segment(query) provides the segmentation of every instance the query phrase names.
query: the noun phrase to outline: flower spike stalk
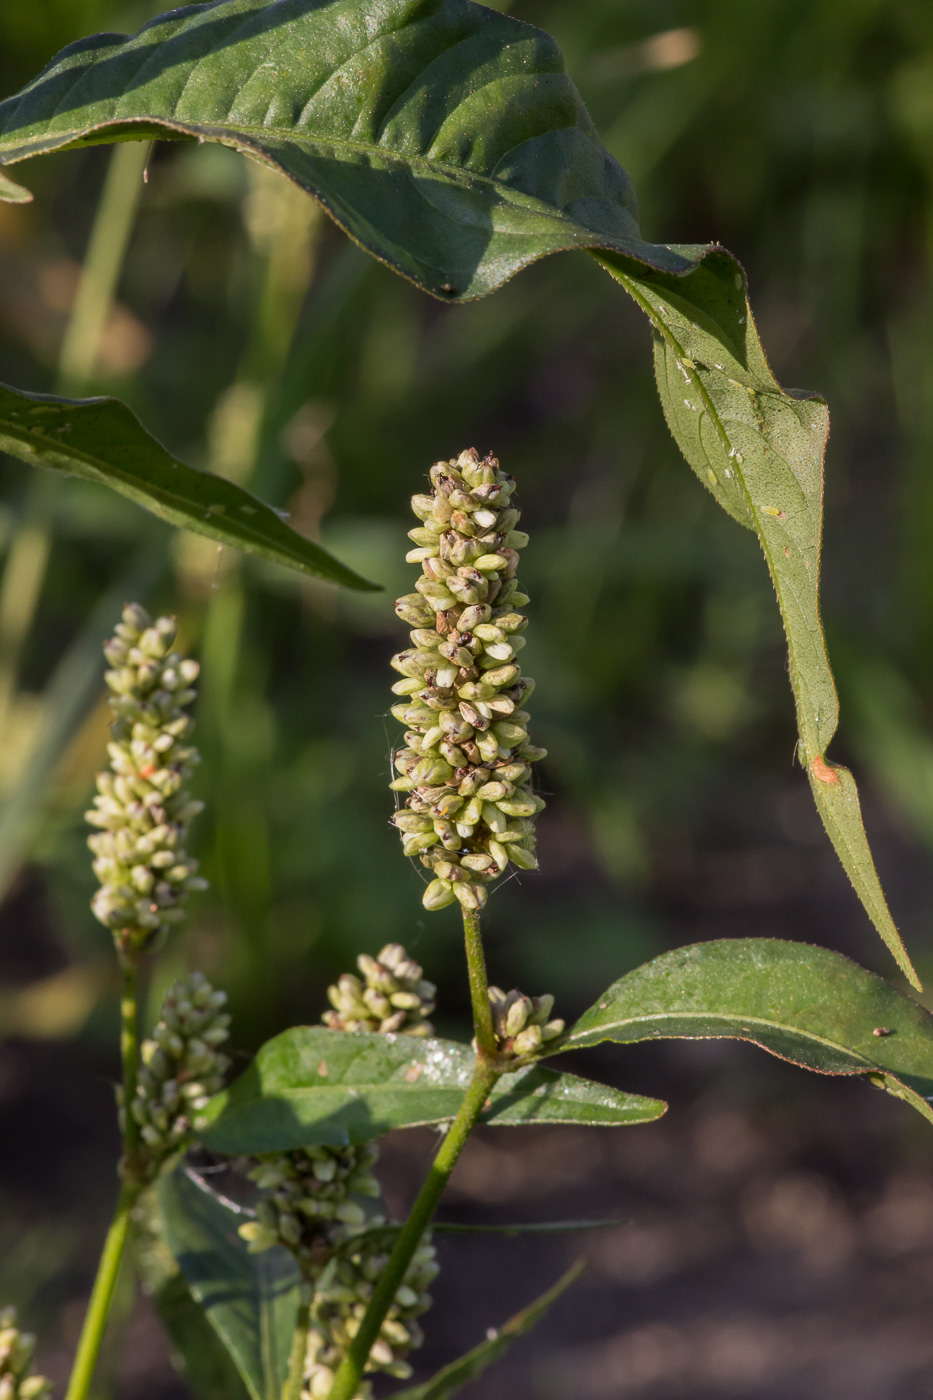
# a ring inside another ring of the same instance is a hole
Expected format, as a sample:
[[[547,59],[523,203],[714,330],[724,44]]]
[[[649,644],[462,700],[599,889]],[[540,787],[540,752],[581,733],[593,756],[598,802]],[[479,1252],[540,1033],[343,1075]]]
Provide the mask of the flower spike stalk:
[[[425,908],[439,909],[459,899],[465,910],[478,911],[486,902],[489,884],[513,866],[523,870],[536,869],[534,818],[545,802],[531,790],[531,764],[545,755],[529,741],[524,705],[535,684],[522,676],[518,657],[527,620],[519,610],[529,600],[516,581],[519,552],[529,537],[517,528],[520,513],[510,504],[515,482],[491,455],[481,459],[472,448],[454,460],[436,463],[430,470],[431,493],[412,497],[412,507],[422,524],[408,533],[415,545],[406,559],[423,567],[415,591],[397,600],[396,613],[412,626],[410,648],[393,657],[392,665],[403,677],[392,689],[401,699],[391,711],[406,727],[405,746],[395,754],[393,790],[405,794],[405,808],[392,819],[402,834],[404,854],[417,857],[434,875],[424,894]]]

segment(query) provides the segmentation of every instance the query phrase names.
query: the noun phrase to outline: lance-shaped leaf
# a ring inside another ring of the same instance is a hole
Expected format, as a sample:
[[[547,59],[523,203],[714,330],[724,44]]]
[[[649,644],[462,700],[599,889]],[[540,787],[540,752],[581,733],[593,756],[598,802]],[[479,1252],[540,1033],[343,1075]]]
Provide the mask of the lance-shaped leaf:
[[[76,401],[25,393],[0,384],[0,450],[34,465],[81,477],[107,486],[172,524],[292,569],[358,590],[372,590],[376,588],[291,527],[271,508],[235,483],[211,473],[196,470],[175,459],[120,401],[104,398]]]
[[[741,524],[756,531],[772,577],[788,641],[790,676],[795,698],[801,755],[821,818],[857,894],[905,975],[919,989],[920,983],[888,909],[862,821],[856,783],[849,769],[827,763],[824,756],[838,723],[838,701],[820,617],[819,586],[823,496],[823,462],[829,426],[826,402],[814,395],[785,393],[774,378],[758,338],[743,272],[728,252],[715,250],[687,279],[645,272],[636,277],[611,254],[597,257],[649,315],[655,330],[655,374],[668,425],[688,463],[723,508]]]
[[[476,1379],[506,1352],[515,1340],[531,1331],[541,1320],[553,1304],[581,1274],[586,1265],[579,1261],[550,1289],[533,1303],[512,1317],[475,1348],[437,1373],[429,1381],[393,1394],[390,1400],[447,1400],[464,1386]]]
[[[167,1244],[177,1260],[191,1294],[224,1345],[253,1400],[279,1400],[288,1374],[289,1354],[298,1311],[300,1290],[297,1266],[288,1251],[278,1248],[251,1255],[236,1229],[251,1216],[212,1190],[206,1183],[181,1166],[160,1182],[158,1190],[163,1230]],[[184,1346],[188,1337],[196,1346],[198,1334],[190,1316],[175,1315],[187,1325],[183,1332],[178,1326],[172,1334],[177,1345]],[[204,1357],[191,1362],[196,1374]]]
[[[580,1048],[608,1040],[624,1043],[664,1038],[734,1038],[752,1041],[773,1054],[820,1073],[835,1075],[862,1075],[909,1103],[933,1123],[933,1016],[910,997],[838,953],[801,943],[760,939],[728,939],[688,946],[663,955],[622,977],[579,1020],[557,1047],[561,1050]]]
[[[787,631],[803,758],[821,817],[861,901],[911,982],[920,986],[888,911],[871,857],[852,774],[824,760],[837,721],[837,702],[819,619],[818,586],[825,406],[816,398],[786,394],[775,382],[757,340],[740,267],[723,249],[648,244],[640,239],[629,178],[601,144],[552,40],[539,30],[466,0],[220,0],[162,15],[134,36],[102,35],[71,45],[19,94],[0,104],[0,165],[66,147],[138,136],[218,141],[281,170],[306,189],[360,245],[434,295],[454,301],[489,293],[527,264],[557,250],[605,249],[604,262],[656,325],[659,386],[671,430],[694,469],[730,514],[757,531],[772,573]]]
[[[286,1150],[314,1144],[343,1145],[367,1141],[397,1128],[445,1122],[454,1118],[472,1077],[476,1057],[468,1047],[450,1041],[373,1033],[340,1032],[318,1027],[296,1027],[276,1037],[261,1048],[251,1066],[229,1088],[214,1097],[198,1125],[200,1140],[212,1150],[233,1154]],[[498,1125],[561,1123],[614,1126],[653,1121],[666,1111],[663,1102],[626,1093],[534,1064],[501,1076],[492,1090],[481,1122]]]

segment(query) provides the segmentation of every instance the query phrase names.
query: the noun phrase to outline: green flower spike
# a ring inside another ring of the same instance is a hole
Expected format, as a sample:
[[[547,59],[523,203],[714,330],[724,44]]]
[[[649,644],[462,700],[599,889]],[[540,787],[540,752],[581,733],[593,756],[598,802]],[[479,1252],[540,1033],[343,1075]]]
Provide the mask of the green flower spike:
[[[127,952],[147,947],[184,917],[184,900],[190,891],[207,887],[196,875],[197,863],[184,850],[189,824],[204,804],[190,799],[186,784],[199,758],[197,750],[186,743],[194,724],[186,710],[194,698],[198,664],[172,651],[176,622],[164,616],[153,623],[143,607],[130,603],[104,651],[111,668],[106,674],[115,719],[109,746],[110,769],[97,776],[98,795],[86,819],[101,830],[88,839],[95,857],[93,868],[101,886],[91,903],[96,918],[113,932],[118,947]]]
[[[529,997],[517,990],[507,993],[493,986],[488,989],[489,1000],[492,1008],[494,1028],[501,1056],[522,1057],[535,1054],[543,1045],[562,1034],[565,1023],[560,1019],[548,1020],[554,1004],[554,995],[547,994],[537,997]]]
[[[152,1181],[169,1161],[186,1148],[191,1139],[197,1115],[205,1107],[211,1095],[220,1089],[229,1060],[219,1049],[228,1040],[230,1017],[222,1011],[227,999],[224,992],[214,990],[203,974],[196,972],[174,984],[165,997],[160,1020],[141,1048],[141,1061],[136,1092],[131,1111],[139,1127],[141,1172],[144,1180]]]
[[[380,1189],[370,1170],[378,1155],[375,1148],[368,1145],[343,1148],[321,1146],[262,1155],[248,1175],[263,1194],[257,1208],[256,1219],[239,1227],[239,1235],[246,1240],[251,1253],[259,1253],[277,1244],[290,1249],[307,1279],[315,1277],[325,1265],[333,1246],[366,1224],[366,1213],[354,1196],[378,1198]]]
[[[412,627],[412,647],[394,657],[391,664],[404,677],[392,687],[401,700],[391,711],[406,727],[405,746],[395,754],[393,790],[406,794],[406,808],[392,819],[402,834],[404,854],[417,857],[434,875],[424,894],[425,908],[438,909],[458,899],[467,910],[484,906],[490,884],[512,864],[522,870],[536,869],[534,816],[545,804],[531,789],[531,764],[545,755],[527,739],[528,714],[522,707],[535,683],[522,677],[517,658],[527,620],[517,609],[529,601],[515,580],[519,551],[528,536],[516,528],[520,513],[510,504],[514,483],[491,455],[481,459],[472,448],[453,461],[436,463],[430,471],[432,493],[412,497],[412,508],[423,524],[408,533],[416,547],[405,557],[423,568],[415,591],[397,600],[396,613]]]
[[[51,1400],[51,1384],[46,1378],[31,1373],[31,1364],[35,1343],[35,1336],[19,1331],[16,1308],[8,1307],[0,1310],[0,1400]]]
[[[377,1281],[390,1257],[387,1247],[371,1238],[361,1238],[357,1246],[338,1255],[323,1275],[315,1293],[306,1375],[311,1400],[321,1400],[329,1394],[335,1373],[360,1326]],[[432,1305],[428,1289],[439,1271],[433,1246],[424,1241],[416,1252],[371,1351],[367,1371],[382,1372],[396,1378],[407,1379],[413,1370],[406,1359],[410,1351],[423,1345],[423,1335],[416,1319]],[[371,1400],[371,1385],[365,1381],[354,1400]]]
[[[364,954],[356,960],[363,979],[348,973],[327,990],[333,1009],[325,1012],[322,1018],[325,1024],[334,1030],[390,1033],[395,1032],[424,1037],[432,1033],[433,1027],[427,1018],[434,1009],[437,987],[424,979],[421,966],[411,959],[400,944],[389,944],[383,948],[376,959]]]

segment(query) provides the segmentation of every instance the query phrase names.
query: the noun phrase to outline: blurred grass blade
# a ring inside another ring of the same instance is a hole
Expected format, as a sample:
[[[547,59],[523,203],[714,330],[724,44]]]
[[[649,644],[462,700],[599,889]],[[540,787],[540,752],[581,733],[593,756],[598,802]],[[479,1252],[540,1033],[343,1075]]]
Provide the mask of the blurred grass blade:
[[[50,794],[50,783],[72,739],[102,686],[102,644],[112,632],[114,624],[127,598],[146,597],[155,583],[162,565],[156,558],[144,555],[101,597],[88,620],[63,654],[42,695],[42,719],[33,747],[15,785],[0,807],[0,901],[4,898],[36,838]]]
[[[390,1400],[446,1400],[467,1384],[475,1380],[507,1351],[514,1341],[534,1328],[554,1303],[576,1280],[584,1270],[585,1264],[581,1261],[568,1270],[554,1286],[534,1302],[511,1318],[470,1352],[444,1368],[428,1381],[420,1385],[393,1393]]]
[[[33,195],[29,190],[13,181],[0,172],[0,202],[21,203],[28,203],[33,201]]]
[[[274,510],[231,481],[207,472],[197,471],[176,460],[150,435],[130,410],[118,400],[103,398],[76,401],[25,393],[0,384],[0,449],[29,463],[85,478],[110,487],[168,522],[240,550],[315,577],[358,590],[373,590],[377,588],[288,526]]]
[[[471,1078],[475,1059],[471,1048],[451,1041],[336,1031],[320,1027],[295,1027],[273,1038],[260,1049],[252,1065],[227,1089],[214,1097],[199,1125],[199,1139],[212,1150],[230,1154],[255,1154],[320,1144],[337,1146],[367,1141],[396,1128],[445,1122],[455,1116]],[[499,1077],[481,1122],[508,1125],[554,1122],[614,1126],[652,1121],[662,1115],[667,1105],[535,1065]]]
[[[748,298],[745,275],[733,257],[723,250],[710,253],[690,276],[640,275],[609,254],[596,254],[598,261],[625,287],[650,318],[655,331],[656,378],[667,421],[676,442],[701,482],[736,521],[756,531],[770,571],[787,635],[790,676],[796,703],[801,759],[807,771],[817,808],[840,860],[871,919],[910,983],[922,987],[889,911],[863,825],[855,780],[848,769],[827,763],[824,756],[838,723],[838,700],[820,619],[819,590],[824,458],[829,424],[826,404],[819,396],[784,392],[774,378],[761,347]]]
[[[212,1190],[202,1179],[180,1166],[159,1183],[158,1192],[164,1236],[183,1273],[191,1293],[232,1358],[253,1400],[279,1400],[288,1373],[288,1361],[299,1301],[299,1273],[290,1253],[278,1248],[251,1255],[236,1229],[251,1216]],[[196,1341],[196,1330],[188,1334]]]
[[[933,1120],[933,1016],[913,999],[840,954],[805,944],[770,939],[726,939],[685,947],[663,955],[622,977],[584,1014],[558,1046],[561,1051],[591,1046],[606,1040],[622,1043],[671,1038],[732,1038],[749,1040],[779,1057],[824,1074],[863,1075]]]

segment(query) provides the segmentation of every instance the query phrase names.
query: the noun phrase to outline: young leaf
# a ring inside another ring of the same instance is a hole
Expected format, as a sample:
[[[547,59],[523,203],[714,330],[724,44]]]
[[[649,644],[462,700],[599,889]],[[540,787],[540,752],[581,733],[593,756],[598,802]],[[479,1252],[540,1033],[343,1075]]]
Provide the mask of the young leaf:
[[[212,1150],[230,1154],[268,1152],[318,1144],[341,1145],[366,1141],[396,1128],[445,1122],[454,1118],[471,1078],[475,1060],[470,1048],[450,1041],[368,1033],[339,1032],[319,1027],[296,1027],[265,1043],[251,1066],[229,1088],[214,1097],[199,1124],[199,1139]],[[667,1105],[535,1065],[503,1075],[495,1084],[481,1122],[508,1125],[555,1122],[613,1126],[652,1121],[663,1114]]]
[[[377,588],[292,529],[274,510],[230,480],[189,467],[171,456],[122,402],[105,398],[75,401],[22,392],[0,384],[0,449],[31,464],[64,472],[106,485],[172,524],[292,569],[358,590],[373,590]]]
[[[822,820],[858,896],[908,980],[919,990],[921,985],[887,907],[862,821],[856,783],[848,768],[828,764],[823,756],[838,724],[838,700],[820,619],[819,588],[824,456],[828,432],[828,411],[821,397],[783,392],[772,374],[758,337],[742,270],[728,252],[716,250],[686,280],[643,270],[638,275],[612,255],[597,254],[597,260],[625,287],[650,318],[654,327],[656,378],[667,421],[676,442],[701,482],[736,520],[757,533],[774,584],[788,640],[790,677],[796,703],[800,752]]]
[[[461,1358],[445,1367],[427,1382],[392,1394],[391,1400],[445,1400],[481,1374],[504,1354],[516,1339],[532,1330],[559,1297],[583,1272],[585,1265],[582,1261],[576,1264],[549,1290],[533,1303],[512,1317],[483,1342]]]
[[[721,248],[658,246],[640,240],[629,177],[602,146],[553,41],[542,31],[465,0],[218,0],[160,16],[134,36],[102,35],[71,45],[19,94],[0,104],[0,165],[64,147],[135,138],[216,140],[281,170],[314,197],[356,242],[427,291],[446,300],[463,300],[493,291],[524,266],[552,252],[574,248],[605,250],[601,260],[651,318],[657,333],[658,383],[671,431],[700,478],[733,516],[756,530],[768,559],[787,631],[803,758],[823,822],[859,897],[908,979],[920,987],[886,905],[862,823],[855,781],[847,770],[827,764],[824,753],[837,724],[837,703],[817,609],[825,407],[817,398],[787,394],[776,384],[761,350],[746,299],[744,273]]]
[[[158,1192],[165,1238],[183,1273],[190,1290],[234,1362],[252,1400],[279,1400],[287,1376],[289,1355],[299,1304],[299,1275],[290,1253],[277,1247],[253,1256],[236,1230],[250,1216],[181,1166],[159,1183]]]
[[[933,1016],[910,997],[838,953],[801,943],[762,939],[728,939],[688,946],[663,955],[619,979],[580,1019],[556,1048],[563,1051],[610,1040],[622,1043],[669,1038],[732,1038],[749,1040],[781,1058],[824,1074],[862,1075],[910,1104],[933,1123]]]

